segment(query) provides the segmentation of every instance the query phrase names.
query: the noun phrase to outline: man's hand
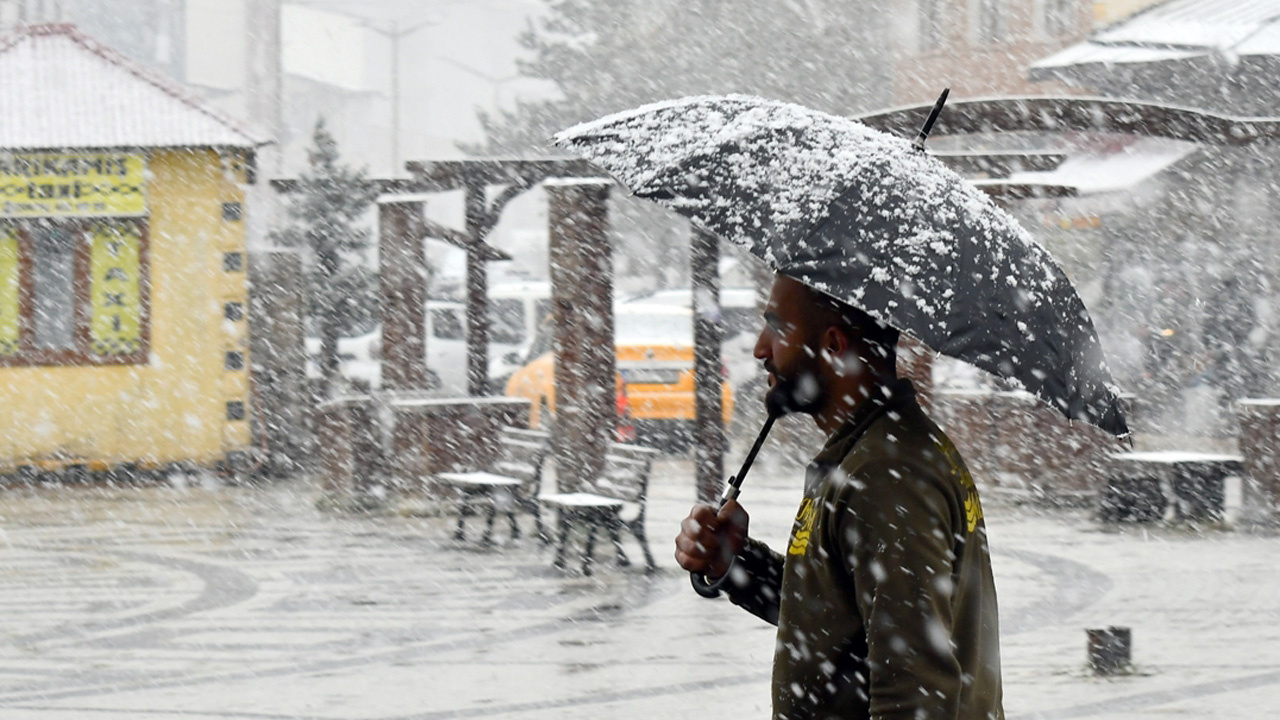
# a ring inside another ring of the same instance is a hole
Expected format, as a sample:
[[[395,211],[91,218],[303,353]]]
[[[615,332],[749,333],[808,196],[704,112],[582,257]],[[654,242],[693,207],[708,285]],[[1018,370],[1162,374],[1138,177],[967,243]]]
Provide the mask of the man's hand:
[[[676,548],[675,557],[680,566],[690,572],[701,572],[711,579],[717,579],[727,572],[734,557],[742,552],[746,544],[749,519],[748,513],[734,500],[729,500],[718,513],[712,505],[696,504],[681,524],[681,531],[675,540]]]

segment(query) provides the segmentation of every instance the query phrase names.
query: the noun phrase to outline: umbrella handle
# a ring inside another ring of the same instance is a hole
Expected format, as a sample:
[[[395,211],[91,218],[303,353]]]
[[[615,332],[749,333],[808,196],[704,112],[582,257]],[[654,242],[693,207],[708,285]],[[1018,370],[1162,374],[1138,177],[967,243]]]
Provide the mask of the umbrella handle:
[[[763,426],[746,457],[738,473],[731,477],[717,507],[717,512],[731,500],[736,500],[740,493],[742,482],[753,463],[756,456],[776,420],[782,413],[775,405],[769,405],[769,413]],[[717,597],[720,593],[719,586],[728,575],[728,571],[717,581],[710,580],[704,572],[690,572],[690,580],[694,590],[704,597]],[[730,571],[736,558],[730,562]]]
[[[717,597],[721,594],[719,588],[723,578],[719,581],[711,581],[704,573],[698,572],[690,572],[690,578],[691,584],[694,590],[700,595],[707,598],[713,598]]]
[[[728,570],[719,580],[713,581],[703,572],[690,572],[690,579],[692,587],[699,595],[709,598],[719,597],[720,593],[719,587],[732,569],[733,565],[737,559],[732,557]],[[735,484],[736,477],[730,479],[729,485],[717,508],[718,512],[731,499],[736,500],[740,490],[740,483]]]

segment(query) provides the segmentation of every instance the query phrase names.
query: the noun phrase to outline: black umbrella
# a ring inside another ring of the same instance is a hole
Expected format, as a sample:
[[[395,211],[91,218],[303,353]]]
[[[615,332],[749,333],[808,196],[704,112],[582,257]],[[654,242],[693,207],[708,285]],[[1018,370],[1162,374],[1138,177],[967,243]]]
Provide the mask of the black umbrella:
[[[650,105],[568,129],[554,139],[613,175],[636,195],[667,206],[721,237],[747,249],[778,271],[914,336],[935,349],[1020,384],[1073,419],[1084,420],[1120,437],[1128,432],[1091,319],[1069,280],[1044,248],[983,193],[911,142],[873,130],[858,122],[794,105],[747,96],[693,97]]]

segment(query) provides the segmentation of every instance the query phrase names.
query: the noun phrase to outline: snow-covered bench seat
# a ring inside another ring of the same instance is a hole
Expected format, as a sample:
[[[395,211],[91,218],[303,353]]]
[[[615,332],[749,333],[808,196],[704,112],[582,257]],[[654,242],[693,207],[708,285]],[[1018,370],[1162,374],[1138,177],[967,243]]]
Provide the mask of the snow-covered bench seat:
[[[549,433],[522,428],[506,427],[499,431],[499,453],[497,459],[487,470],[466,472],[442,472],[432,476],[434,483],[454,489],[458,497],[458,518],[455,540],[465,540],[465,524],[467,516],[475,513],[478,505],[486,505],[488,511],[486,529],[481,542],[487,544],[492,543],[492,531],[497,512],[502,511],[507,515],[512,539],[519,537],[519,530],[515,514],[519,509],[534,515],[536,533],[545,542],[547,538],[542,527],[540,507],[536,499],[540,489],[543,464],[550,446]]]
[[[621,542],[621,530],[625,528],[636,538],[645,557],[647,572],[657,567],[648,544],[645,529],[648,484],[653,460],[661,453],[653,449],[631,444],[611,443],[606,456],[603,474],[593,482],[591,487],[576,492],[543,494],[538,498],[540,504],[557,512],[558,541],[555,562],[557,568],[564,568],[566,548],[571,530],[577,525],[585,528],[587,535],[584,547],[582,571],[589,576],[596,534],[599,530],[607,531],[613,544],[619,565],[630,565]]]

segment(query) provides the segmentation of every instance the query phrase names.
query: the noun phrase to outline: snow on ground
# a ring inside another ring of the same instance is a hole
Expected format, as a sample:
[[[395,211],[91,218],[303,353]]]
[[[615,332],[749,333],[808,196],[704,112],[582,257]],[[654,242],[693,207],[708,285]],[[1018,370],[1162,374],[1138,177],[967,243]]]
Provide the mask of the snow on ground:
[[[317,511],[315,486],[297,480],[257,489],[197,483],[175,487],[3,490],[0,514],[0,716],[41,720],[69,718],[510,718],[766,717],[773,630],[726,602],[698,599],[671,557],[670,539],[693,498],[691,462],[669,458],[655,468],[648,526],[660,572],[616,568],[604,551],[593,578],[551,568],[551,550],[528,537],[487,550],[451,540],[452,517],[340,516]],[[1080,511],[1043,511],[990,495],[985,500],[1001,609],[1006,708],[1011,719],[1114,717],[1154,719],[1268,717],[1280,708],[1280,537],[1214,528],[1102,526]],[[805,450],[786,448],[783,438],[807,438],[803,428],[782,425],[744,485],[742,500],[752,514],[753,533],[780,545],[794,514]],[[1132,627],[1136,673],[1111,680],[1087,673],[1084,629],[1112,625]]]

